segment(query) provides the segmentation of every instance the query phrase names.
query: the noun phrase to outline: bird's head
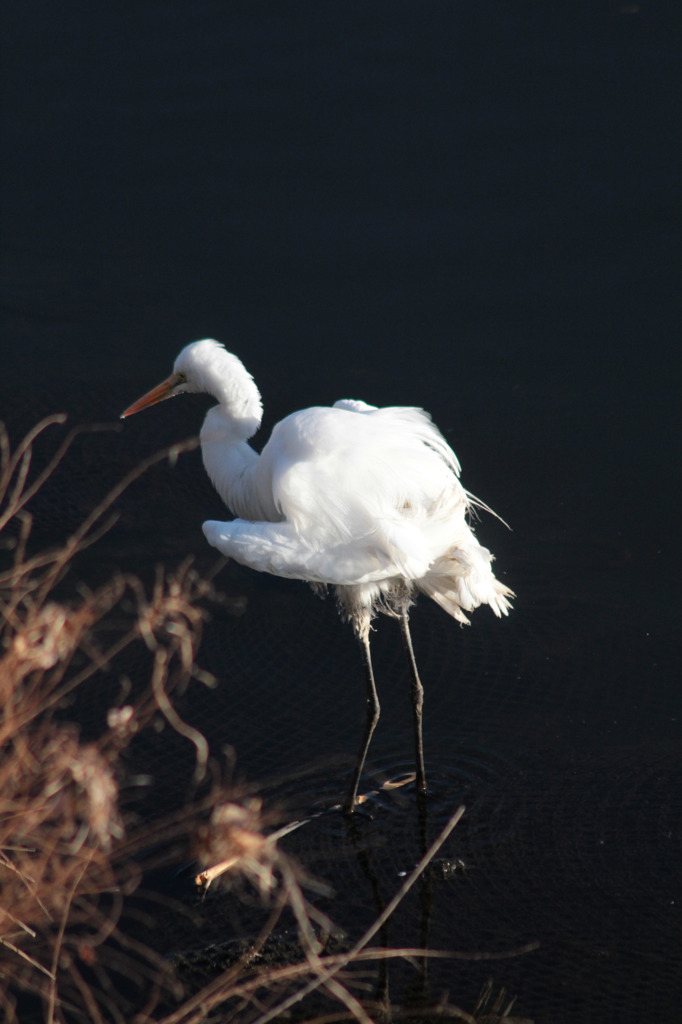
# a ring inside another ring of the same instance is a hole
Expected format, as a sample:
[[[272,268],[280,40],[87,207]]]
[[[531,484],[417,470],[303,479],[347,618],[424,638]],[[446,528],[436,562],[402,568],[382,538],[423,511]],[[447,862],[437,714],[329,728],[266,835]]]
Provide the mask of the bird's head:
[[[205,392],[213,393],[210,383],[212,372],[226,353],[223,345],[212,339],[205,339],[188,344],[181,352],[175,360],[173,371],[171,375],[132,404],[121,415],[122,419],[167,399],[186,392],[200,393]]]

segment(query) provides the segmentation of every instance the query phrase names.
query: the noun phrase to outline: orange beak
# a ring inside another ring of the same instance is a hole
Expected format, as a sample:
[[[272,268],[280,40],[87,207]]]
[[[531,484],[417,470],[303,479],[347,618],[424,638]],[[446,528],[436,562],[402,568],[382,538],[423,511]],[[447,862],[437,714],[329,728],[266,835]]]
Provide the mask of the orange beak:
[[[174,396],[174,389],[180,384],[185,382],[185,378],[183,374],[176,373],[172,375],[144,395],[131,405],[121,414],[120,418],[123,419],[144,409]]]

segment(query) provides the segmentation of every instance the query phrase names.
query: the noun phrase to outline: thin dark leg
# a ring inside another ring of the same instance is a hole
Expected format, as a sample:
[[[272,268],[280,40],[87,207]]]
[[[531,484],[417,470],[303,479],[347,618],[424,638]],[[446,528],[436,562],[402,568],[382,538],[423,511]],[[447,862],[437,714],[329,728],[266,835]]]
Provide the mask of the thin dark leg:
[[[411,672],[411,696],[413,707],[413,714],[416,766],[416,784],[417,792],[423,795],[426,791],[426,780],[424,764],[422,728],[423,689],[418,673],[410,634],[407,608],[403,607],[401,615],[401,628],[405,650],[407,654]]]
[[[343,808],[344,812],[349,814],[353,812],[356,801],[359,784],[371,738],[380,716],[380,707],[375,684],[370,652],[369,637],[361,640],[366,678],[367,692],[366,704],[367,716],[361,746],[353,775],[350,789]]]

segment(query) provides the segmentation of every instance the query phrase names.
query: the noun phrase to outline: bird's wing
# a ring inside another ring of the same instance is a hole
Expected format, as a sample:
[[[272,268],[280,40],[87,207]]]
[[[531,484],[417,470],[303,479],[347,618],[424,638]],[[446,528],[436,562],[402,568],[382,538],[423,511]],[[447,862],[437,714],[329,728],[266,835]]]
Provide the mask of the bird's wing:
[[[331,583],[349,583],[394,576],[415,579],[424,574],[435,556],[429,534],[434,514],[453,493],[466,509],[466,496],[457,478],[458,460],[423,410],[408,408],[351,408],[345,403],[336,407],[307,409],[284,419],[273,431],[272,437],[262,452],[258,471],[268,482],[273,499],[283,521],[291,527],[301,546],[293,553],[291,533],[280,538],[291,558],[289,565],[266,569],[276,574]]]
[[[311,544],[299,534],[291,523],[250,522],[238,519],[228,522],[207,521],[203,525],[203,531],[209,543],[226,556],[257,571],[265,572],[282,577],[327,584],[347,585],[371,582],[384,579],[396,573],[392,564],[376,556],[370,557],[367,551],[352,544],[321,548]]]
[[[317,526],[337,529],[342,539],[358,535],[383,518],[416,520],[418,512],[439,501],[444,491],[458,486],[459,464],[450,447],[423,410],[399,407],[360,411],[337,406],[330,408],[313,408],[292,415],[277,425],[261,456],[262,470],[268,475],[274,500],[287,520],[313,530]]]

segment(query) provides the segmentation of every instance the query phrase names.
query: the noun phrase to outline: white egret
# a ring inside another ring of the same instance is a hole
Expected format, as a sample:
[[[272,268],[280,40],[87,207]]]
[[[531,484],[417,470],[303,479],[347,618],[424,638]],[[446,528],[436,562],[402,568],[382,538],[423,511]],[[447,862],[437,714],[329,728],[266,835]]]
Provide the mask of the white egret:
[[[499,616],[508,613],[512,591],[493,576],[490,552],[478,542],[466,518],[473,506],[486,507],[461,487],[457,457],[423,409],[406,407],[378,408],[356,400],[340,400],[331,407],[314,407],[294,413],[279,422],[259,455],[248,443],[262,422],[262,403],[258,388],[240,360],[213,339],[206,339],[187,345],[176,359],[172,375],[124,411],[122,418],[183,392],[206,392],[220,403],[207,411],[200,436],[204,467],[226,505],[237,518],[228,522],[206,521],[202,527],[207,540],[223,554],[255,570],[309,582],[315,589],[333,585],[342,616],[350,621],[362,645],[367,689],[367,716],[362,742],[345,807],[350,812],[354,807],[365,758],[380,712],[371,659],[369,637],[371,620],[378,611],[399,619],[410,668],[418,793],[426,793],[422,735],[423,694],[410,637],[408,610],[419,592],[428,595],[461,624],[469,622],[466,613],[485,603]]]

